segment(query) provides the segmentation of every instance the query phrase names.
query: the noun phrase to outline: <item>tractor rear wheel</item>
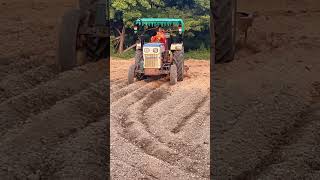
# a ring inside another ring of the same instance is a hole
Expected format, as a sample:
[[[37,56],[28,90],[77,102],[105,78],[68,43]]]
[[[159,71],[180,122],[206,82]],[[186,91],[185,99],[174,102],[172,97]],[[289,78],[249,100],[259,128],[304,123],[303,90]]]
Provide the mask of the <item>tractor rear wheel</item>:
[[[134,83],[135,72],[135,68],[136,68],[135,64],[133,64],[129,67],[128,74],[128,84],[130,84]]]
[[[69,70],[76,66],[77,64],[77,47],[78,31],[80,19],[80,10],[76,9],[72,9],[65,13],[65,14],[62,19],[62,23],[60,29],[59,39],[59,43],[57,59],[57,64],[60,70],[64,71],[65,70]]]
[[[171,64],[170,71],[170,85],[175,85],[177,82],[177,67],[174,63],[172,66]]]
[[[212,13],[214,34],[214,39],[215,43],[213,48],[214,52],[213,52],[216,64],[217,63],[231,62],[234,58],[236,47],[236,20],[237,0],[214,0],[213,3],[213,9]]]
[[[87,59],[89,61],[96,61],[103,58],[107,58],[108,56],[108,52],[107,52],[110,47],[109,43],[110,39],[106,37],[98,37],[96,34],[92,33],[94,34],[89,34],[85,35],[85,39],[82,43],[86,53]],[[79,7],[82,13],[81,17],[84,24],[82,24],[85,28],[92,27],[96,27],[96,19],[103,18],[108,14],[103,15],[101,14],[97,15],[97,5],[102,2],[99,1],[101,0],[79,0]],[[95,17],[97,16],[104,16],[102,17]],[[107,3],[108,5],[108,0]]]
[[[107,58],[108,54],[107,53],[109,43],[109,39],[104,37],[87,36],[87,41],[86,39],[85,44],[86,54],[88,61],[98,61],[98,60],[103,58]]]
[[[79,0],[79,8],[82,10],[87,10],[91,8],[93,6],[94,6],[97,1],[98,0]]]
[[[175,51],[174,54],[174,59],[177,69],[177,80],[179,81],[183,81],[184,77],[184,51],[182,50],[180,51]]]

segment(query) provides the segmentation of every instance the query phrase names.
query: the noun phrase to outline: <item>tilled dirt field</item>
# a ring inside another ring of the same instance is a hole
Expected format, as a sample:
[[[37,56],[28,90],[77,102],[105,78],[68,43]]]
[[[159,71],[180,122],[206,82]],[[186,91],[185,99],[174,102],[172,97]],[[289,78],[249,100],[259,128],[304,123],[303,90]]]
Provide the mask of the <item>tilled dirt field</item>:
[[[217,65],[215,71],[215,84],[212,88],[215,93],[212,100],[214,105],[211,116],[214,117],[212,142],[214,179],[320,179],[320,133],[320,101],[319,97],[320,71],[320,5],[319,1],[304,0],[300,1],[273,0],[269,1],[254,1],[239,0],[240,9],[258,11],[258,15],[249,34],[248,46],[240,46],[236,59],[233,63]]]
[[[174,86],[170,86],[168,80],[164,79],[156,80],[150,82],[140,81],[134,83],[130,85],[127,84],[127,70],[129,66],[133,61],[113,60],[111,66],[111,98],[111,121],[110,125],[111,131],[111,179],[209,179],[209,171],[210,163],[209,159],[210,105],[210,66],[209,61],[193,61],[191,60],[186,63],[190,68],[185,79]]]
[[[209,179],[209,116],[214,117],[212,142],[214,179],[320,179],[320,126],[319,122],[320,86],[320,1],[306,0],[263,0],[257,1],[239,0],[240,9],[258,11],[258,15],[249,34],[248,46],[240,46],[235,62],[216,66],[214,78],[215,82],[211,89],[215,92],[213,101],[214,107],[209,115],[209,63],[205,61],[187,61],[190,66],[189,75],[186,80],[174,86],[169,86],[167,81],[137,82],[128,86],[125,81],[130,61],[111,60],[111,78],[111,172],[114,179]],[[108,166],[105,159],[108,155],[107,136],[107,78],[105,72],[105,60],[88,64],[60,74],[53,65],[56,48],[57,25],[61,16],[66,9],[76,5],[76,1],[59,0],[55,1],[44,0],[32,1],[13,0],[0,3],[0,41],[0,179],[72,179],[105,179]]]
[[[75,69],[61,73],[56,70],[54,62],[58,24],[60,17],[66,9],[76,6],[76,1],[59,0],[55,1],[28,1],[15,0],[11,1],[1,2],[0,7],[1,14],[0,19],[1,23],[0,30],[1,35],[0,54],[0,162],[0,179],[105,179],[109,165],[106,160],[108,156],[107,133],[108,96],[107,91],[106,60],[102,60],[96,63],[91,63]]]

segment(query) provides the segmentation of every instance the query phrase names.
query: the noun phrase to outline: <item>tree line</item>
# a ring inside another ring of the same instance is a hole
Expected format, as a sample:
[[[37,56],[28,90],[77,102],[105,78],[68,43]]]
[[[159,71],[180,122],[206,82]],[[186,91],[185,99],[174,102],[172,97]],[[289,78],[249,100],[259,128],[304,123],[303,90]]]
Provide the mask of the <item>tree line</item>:
[[[111,43],[114,47],[117,53],[123,53],[135,47],[135,41],[133,37],[133,31],[134,21],[139,18],[180,18],[184,20],[185,26],[185,46],[186,50],[190,49],[209,48],[210,44],[210,33],[209,29],[210,13],[210,1],[206,0],[111,0],[109,8],[111,30],[112,34]]]

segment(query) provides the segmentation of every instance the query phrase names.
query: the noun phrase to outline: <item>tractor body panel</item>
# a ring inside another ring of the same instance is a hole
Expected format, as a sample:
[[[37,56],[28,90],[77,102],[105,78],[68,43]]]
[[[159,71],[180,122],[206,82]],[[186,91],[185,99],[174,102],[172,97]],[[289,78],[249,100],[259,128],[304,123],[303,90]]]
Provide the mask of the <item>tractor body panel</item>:
[[[161,73],[160,69],[161,69],[163,62],[162,64],[163,58],[163,53],[165,50],[164,44],[162,43],[148,43],[143,45],[143,62],[144,74],[147,75],[160,75]]]

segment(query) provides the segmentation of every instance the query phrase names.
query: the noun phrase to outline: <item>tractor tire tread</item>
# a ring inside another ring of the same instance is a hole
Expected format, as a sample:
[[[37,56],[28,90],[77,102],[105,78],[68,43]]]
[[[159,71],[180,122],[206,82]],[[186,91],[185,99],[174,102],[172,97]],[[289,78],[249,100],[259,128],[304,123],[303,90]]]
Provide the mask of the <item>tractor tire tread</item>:
[[[215,0],[213,3],[213,11],[212,11],[214,27],[214,40],[215,38],[214,50],[215,62],[218,63],[223,63],[232,61],[234,59],[235,49],[235,34],[236,20],[235,16],[236,10],[236,1],[238,0]]]
[[[179,81],[183,81],[184,77],[184,51],[182,50],[180,51],[175,51],[174,54],[174,60],[176,65],[177,71],[177,80]]]

